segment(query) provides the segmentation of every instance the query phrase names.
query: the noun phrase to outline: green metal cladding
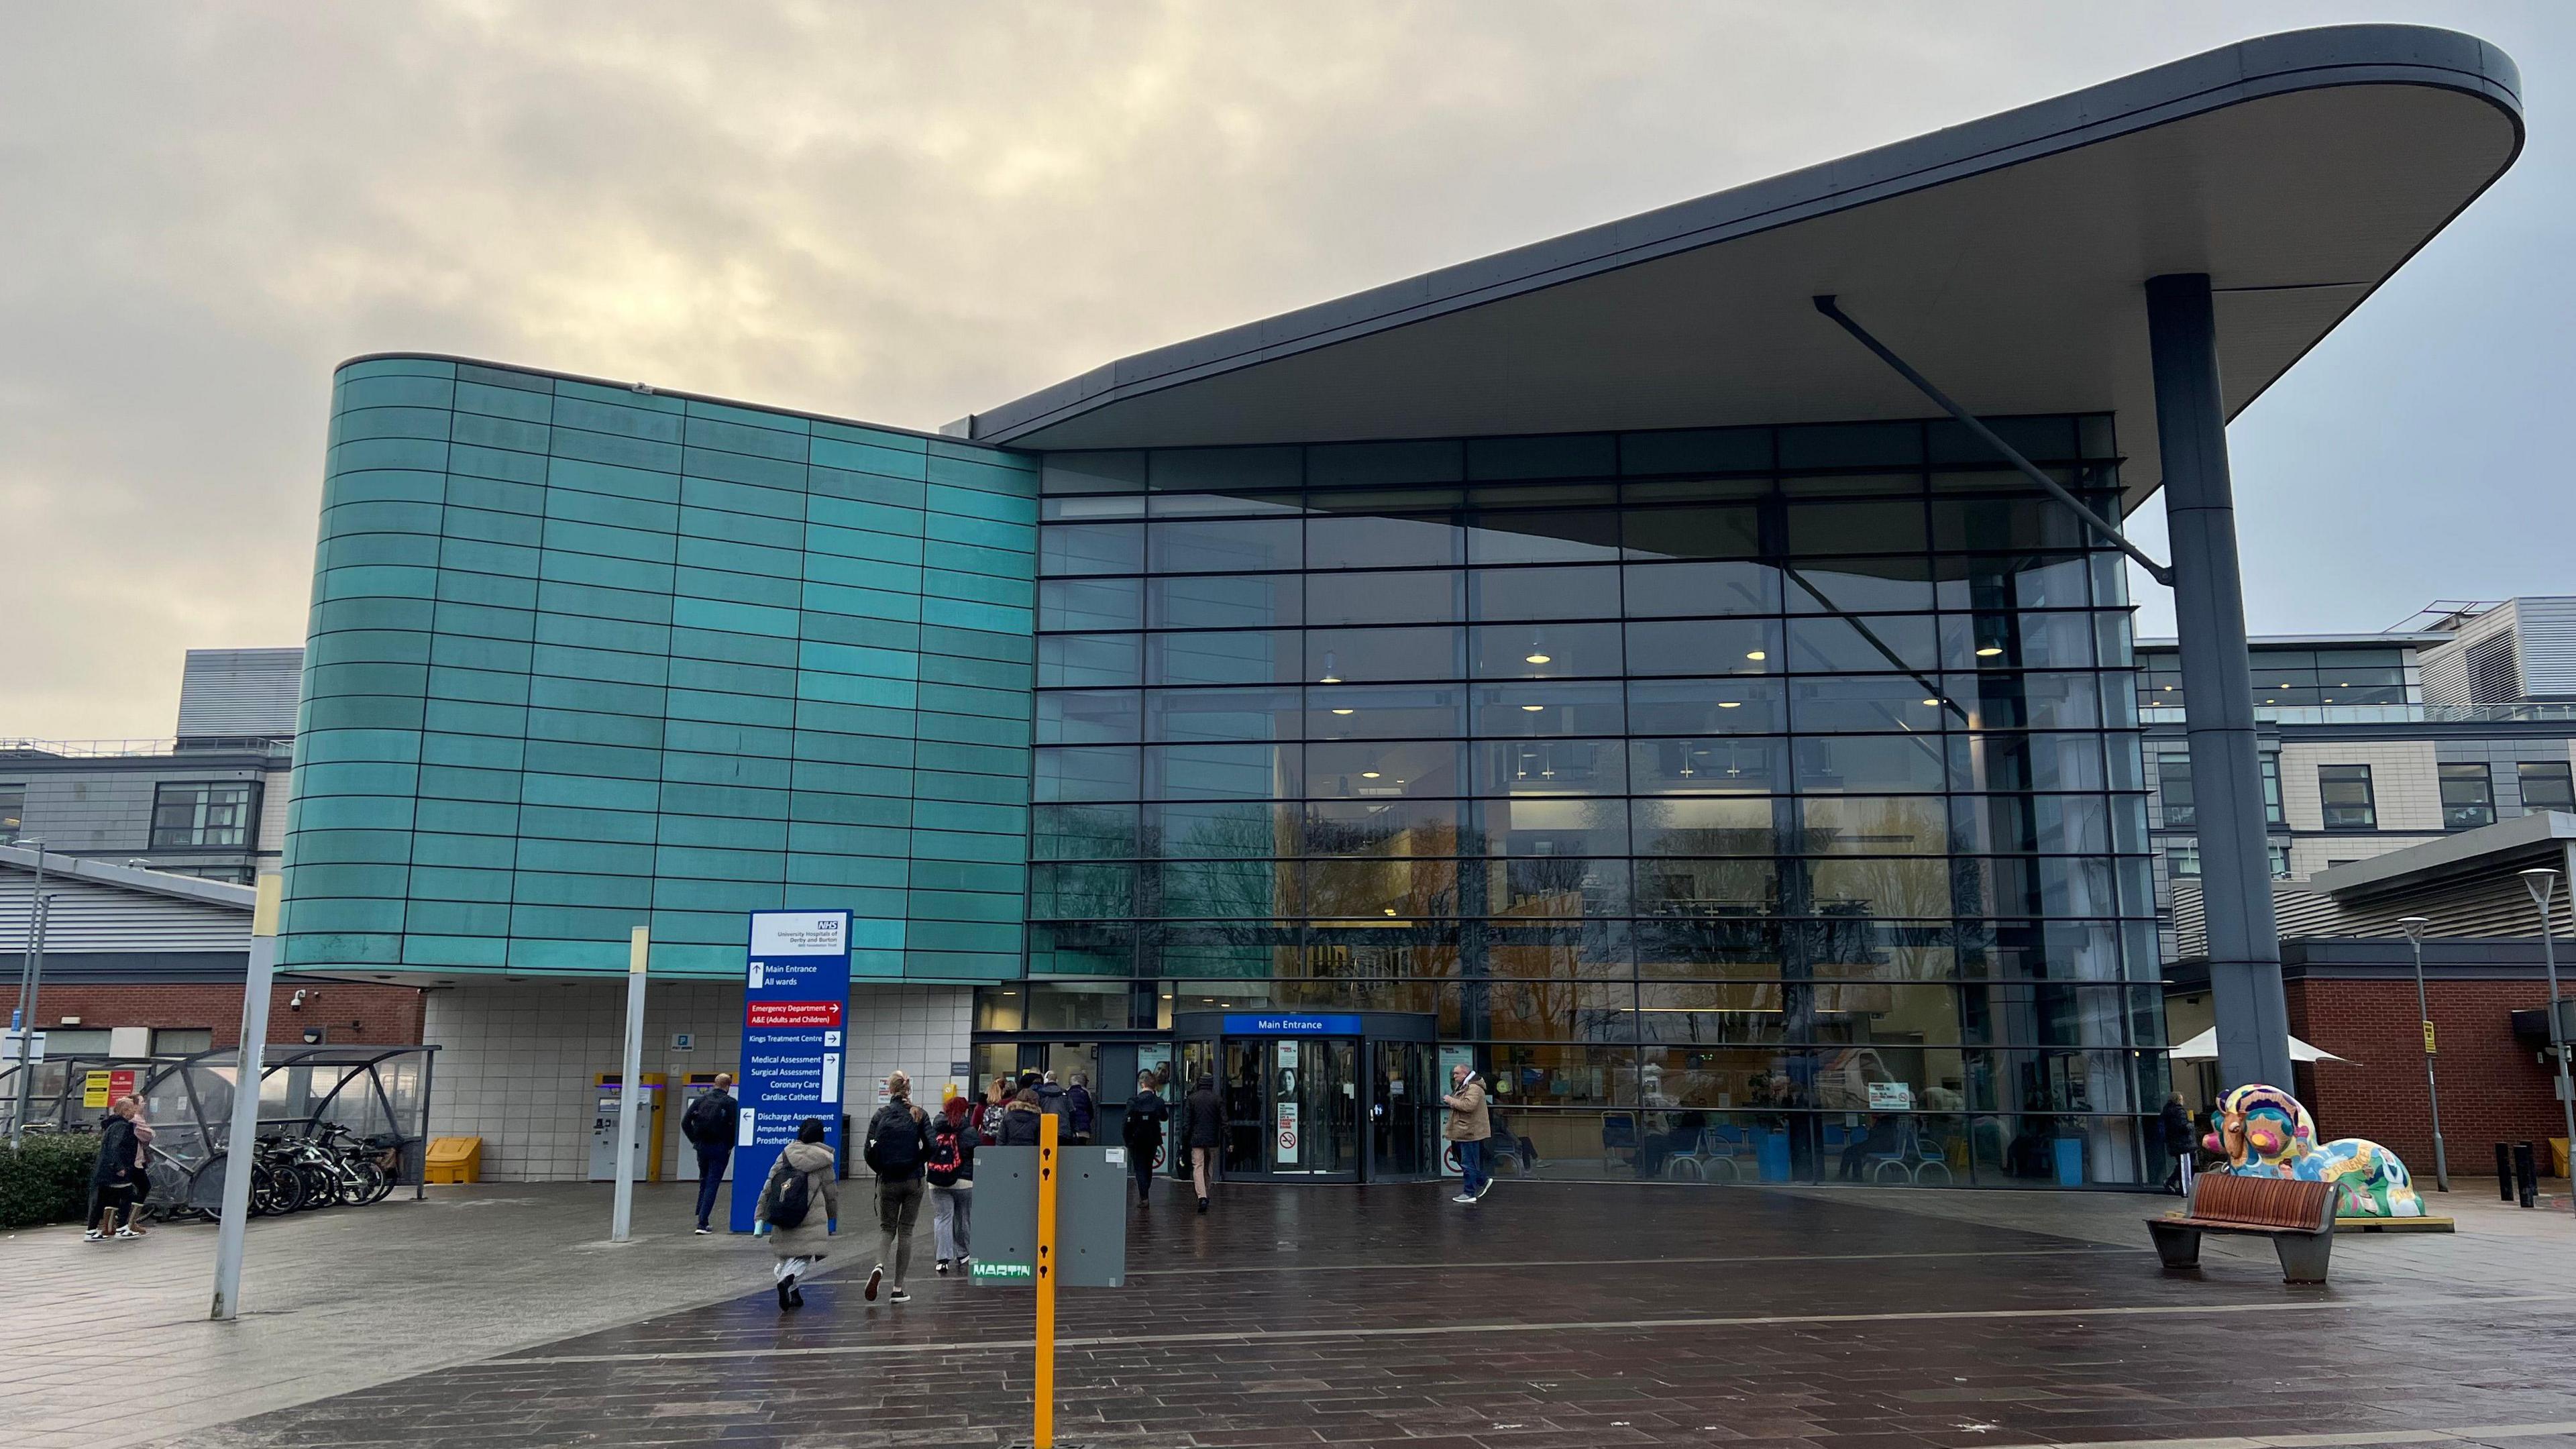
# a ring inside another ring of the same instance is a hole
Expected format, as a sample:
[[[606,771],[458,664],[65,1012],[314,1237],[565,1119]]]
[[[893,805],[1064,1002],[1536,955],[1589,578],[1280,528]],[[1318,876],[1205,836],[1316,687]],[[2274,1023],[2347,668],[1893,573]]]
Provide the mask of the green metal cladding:
[[[1021,975],[1025,911],[1036,476],[1029,457],[948,440],[443,359],[388,356],[349,363],[337,373],[285,865],[282,965],[408,971],[623,972],[633,926],[652,927],[654,972],[727,977],[743,969],[746,910],[848,907],[856,916],[855,972],[880,979],[995,980]]]

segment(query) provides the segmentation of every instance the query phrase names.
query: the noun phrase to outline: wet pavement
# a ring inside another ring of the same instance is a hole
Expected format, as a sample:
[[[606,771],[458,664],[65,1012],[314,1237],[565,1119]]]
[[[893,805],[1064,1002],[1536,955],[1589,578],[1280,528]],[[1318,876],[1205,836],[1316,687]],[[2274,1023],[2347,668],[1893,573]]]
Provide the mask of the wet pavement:
[[[1067,1445],[1401,1445],[1427,1449],[1684,1444],[1886,1446],[2115,1442],[2212,1449],[2438,1441],[2576,1445],[2576,1223],[2478,1210],[2457,1238],[2344,1237],[2328,1286],[2284,1286],[2265,1244],[2212,1239],[2199,1273],[2162,1272],[2138,1220],[2172,1201],[2141,1196],[1586,1185],[1504,1183],[1481,1205],[1459,1207],[1437,1186],[1227,1187],[1204,1218],[1174,1195],[1134,1220],[1127,1287],[1060,1295],[1057,1442]],[[740,1295],[411,1376],[167,1441],[221,1446],[546,1445],[1000,1446],[1028,1439],[1030,1291],[929,1276],[925,1223],[911,1305],[864,1304],[857,1286],[874,1238],[845,1232],[834,1274],[811,1283],[803,1310],[782,1316],[751,1259]]]

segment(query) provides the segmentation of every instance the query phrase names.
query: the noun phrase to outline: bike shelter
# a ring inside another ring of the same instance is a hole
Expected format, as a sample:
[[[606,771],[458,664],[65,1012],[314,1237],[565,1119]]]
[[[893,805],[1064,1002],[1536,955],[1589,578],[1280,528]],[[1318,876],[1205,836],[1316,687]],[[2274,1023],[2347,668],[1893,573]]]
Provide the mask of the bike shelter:
[[[220,1202],[240,1054],[234,1047],[183,1055],[67,1055],[29,1065],[34,1081],[26,1126],[35,1131],[88,1131],[106,1109],[88,1104],[90,1074],[128,1072],[156,1133],[152,1148],[153,1201],[215,1212]],[[261,1052],[260,1135],[313,1136],[335,1126],[360,1139],[380,1135],[398,1138],[398,1181],[408,1182],[422,1195],[435,1052],[434,1045],[270,1045]],[[0,1069],[0,1113],[15,1113],[18,1065]]]

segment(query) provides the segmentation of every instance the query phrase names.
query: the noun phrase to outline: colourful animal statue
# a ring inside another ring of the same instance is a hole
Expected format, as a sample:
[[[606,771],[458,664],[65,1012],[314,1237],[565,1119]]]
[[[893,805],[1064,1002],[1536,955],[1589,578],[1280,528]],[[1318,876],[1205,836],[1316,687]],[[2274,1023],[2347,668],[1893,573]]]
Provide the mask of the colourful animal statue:
[[[2204,1147],[2227,1158],[2230,1174],[2330,1182],[2338,1188],[2338,1216],[2419,1217],[2426,1211],[2405,1166],[2393,1152],[2377,1143],[2357,1138],[2318,1143],[2315,1125],[2305,1106],[2287,1091],[2269,1085],[2251,1084],[2229,1091],[2220,1104]]]

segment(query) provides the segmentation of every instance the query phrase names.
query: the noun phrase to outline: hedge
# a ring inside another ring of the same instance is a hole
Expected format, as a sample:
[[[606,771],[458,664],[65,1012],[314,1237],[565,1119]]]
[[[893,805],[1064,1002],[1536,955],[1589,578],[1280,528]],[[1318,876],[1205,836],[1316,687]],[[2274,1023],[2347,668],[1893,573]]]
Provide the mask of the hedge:
[[[25,1135],[22,1146],[13,1149],[0,1137],[0,1228],[15,1228],[82,1219],[86,1213],[91,1172],[99,1149],[95,1133],[33,1133]]]

